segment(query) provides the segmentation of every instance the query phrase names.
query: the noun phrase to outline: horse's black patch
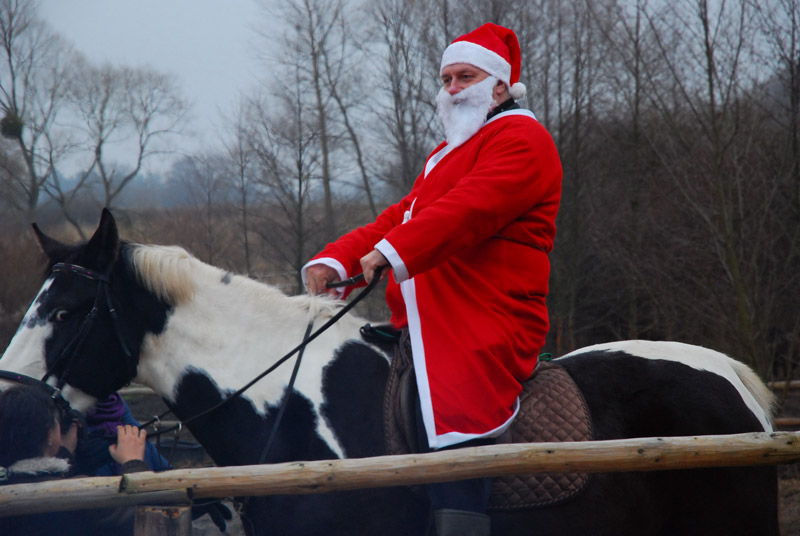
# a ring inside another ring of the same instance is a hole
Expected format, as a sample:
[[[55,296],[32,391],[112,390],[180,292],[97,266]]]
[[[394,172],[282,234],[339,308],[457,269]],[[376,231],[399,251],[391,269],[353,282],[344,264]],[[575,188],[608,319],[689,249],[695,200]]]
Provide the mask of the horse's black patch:
[[[382,399],[389,368],[387,361],[374,350],[365,344],[357,342],[349,342],[336,351],[335,357],[324,369],[322,388],[325,402],[322,408],[323,413],[341,441],[347,457],[364,457],[384,454],[382,428],[374,423],[382,423]]]
[[[233,274],[230,271],[225,273],[221,279],[221,283],[225,284],[226,285],[230,284],[233,278]]]
[[[623,473],[595,474],[592,482],[580,500],[560,508],[541,510],[537,519],[541,534],[615,534],[657,535],[668,534],[697,535],[777,535],[777,472],[775,467],[744,467]],[[711,434],[729,434],[763,431],[760,423],[728,380],[712,372],[698,370],[678,362],[645,358],[620,352],[588,352],[556,362],[568,370],[582,391],[592,415],[597,440],[643,437],[687,436]],[[629,532],[620,532],[620,519],[625,519]],[[564,519],[571,519],[570,531],[564,532]]]
[[[572,376],[582,391],[588,403],[596,429],[596,440],[636,437],[669,436],[686,436],[708,434],[728,434],[763,431],[761,424],[744,402],[735,387],[726,379],[712,372],[699,370],[679,362],[644,358],[621,352],[587,352],[571,358],[557,360]],[[609,392],[616,393],[614,397],[608,397]]]
[[[425,522],[426,502],[406,488],[384,488],[384,489],[295,496],[255,497],[250,500],[248,510],[251,520],[243,522],[247,528],[251,523],[262,531],[256,534],[283,535],[347,534],[352,535],[382,534],[389,536],[422,534]],[[256,413],[253,405],[248,399],[238,398],[188,426],[218,465],[243,465],[256,463],[273,427],[277,407],[270,407],[266,418]],[[330,425],[360,424],[356,437],[351,436],[345,446],[363,442],[363,452],[371,452],[369,447],[380,443],[380,421],[375,421],[374,410],[380,411],[380,402],[371,394],[365,399],[359,399],[359,383],[368,384],[375,383],[371,372],[366,376],[351,367],[360,363],[380,375],[381,366],[371,367],[370,362],[386,363],[376,355],[368,356],[370,349],[359,343],[340,351],[341,363],[326,368],[326,377],[336,377],[337,385],[335,396],[345,395],[346,400],[336,400],[332,405],[334,420]],[[268,463],[336,458],[334,454],[316,433],[316,420],[311,403],[304,397],[295,392],[291,396],[274,444],[267,459]],[[180,384],[176,401],[171,408],[183,420],[220,401],[222,397],[217,387],[202,371],[194,370],[185,375]],[[357,413],[359,406],[370,407],[368,421],[358,421],[365,416]],[[345,412],[349,409],[354,412],[348,417]]]
[[[268,407],[266,417],[257,413],[254,406],[245,393],[244,397],[237,397],[211,413],[189,424],[189,428],[218,465],[241,465],[257,463],[274,425],[278,407]],[[292,392],[277,435],[266,461],[272,463],[300,460],[330,459],[335,455],[317,433],[316,418],[311,402],[296,392]],[[179,418],[187,419],[216,404],[223,399],[218,387],[203,371],[193,370],[184,375],[179,386],[175,403],[170,407]],[[242,436],[246,434],[247,442],[233,442],[230,438]]]

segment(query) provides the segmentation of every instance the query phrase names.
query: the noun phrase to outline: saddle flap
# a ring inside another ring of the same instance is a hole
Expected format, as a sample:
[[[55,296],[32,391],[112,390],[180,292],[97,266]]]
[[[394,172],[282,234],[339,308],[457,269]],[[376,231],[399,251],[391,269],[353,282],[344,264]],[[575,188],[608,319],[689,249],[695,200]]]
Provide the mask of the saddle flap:
[[[584,441],[593,440],[593,428],[588,408],[578,387],[564,368],[552,362],[540,362],[531,378],[523,384],[523,390],[520,396],[520,410],[509,431],[508,443],[523,443]],[[489,506],[490,510],[501,510],[520,509],[546,506],[568,500],[582,490],[588,482],[590,475],[581,473],[546,473],[542,474],[504,476],[494,479],[492,495]]]

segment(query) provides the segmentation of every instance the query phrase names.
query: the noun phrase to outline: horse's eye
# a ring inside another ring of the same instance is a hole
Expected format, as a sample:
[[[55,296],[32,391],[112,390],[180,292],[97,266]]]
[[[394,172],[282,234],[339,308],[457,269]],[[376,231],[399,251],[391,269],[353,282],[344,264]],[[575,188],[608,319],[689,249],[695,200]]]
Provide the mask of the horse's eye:
[[[50,321],[57,322],[62,322],[68,319],[69,313],[67,310],[62,309],[60,310],[56,310],[50,313]]]

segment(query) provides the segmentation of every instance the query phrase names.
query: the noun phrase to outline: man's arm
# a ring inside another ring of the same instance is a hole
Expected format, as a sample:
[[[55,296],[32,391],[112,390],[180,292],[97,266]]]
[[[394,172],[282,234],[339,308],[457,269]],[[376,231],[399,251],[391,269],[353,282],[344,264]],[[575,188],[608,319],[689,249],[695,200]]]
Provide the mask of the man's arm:
[[[301,272],[307,290],[312,294],[330,294],[334,296],[346,296],[353,287],[345,289],[326,289],[327,283],[343,280],[364,271],[362,260],[374,251],[374,247],[387,232],[403,222],[403,216],[417,194],[413,191],[399,202],[387,208],[371,223],[347,233],[336,241],[327,245],[325,249],[309,261],[303,268]],[[378,259],[371,258],[368,262],[369,269],[372,271],[379,266],[373,262]],[[361,286],[369,282],[365,281]]]

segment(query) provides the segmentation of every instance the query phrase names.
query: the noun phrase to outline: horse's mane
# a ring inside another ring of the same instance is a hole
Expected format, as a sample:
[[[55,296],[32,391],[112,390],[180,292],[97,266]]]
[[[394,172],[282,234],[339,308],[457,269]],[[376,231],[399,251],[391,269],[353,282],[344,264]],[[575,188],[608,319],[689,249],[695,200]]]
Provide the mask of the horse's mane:
[[[226,277],[227,272],[217,267],[204,263],[179,246],[129,244],[126,250],[127,256],[139,283],[163,301],[171,305],[179,305],[188,301],[194,296],[199,281],[205,277],[218,281]],[[264,300],[291,300],[299,310],[307,311],[311,308],[317,315],[332,316],[341,306],[341,302],[323,297],[312,297],[305,295],[289,297],[276,288],[266,284],[258,282],[246,277],[234,276],[234,287],[247,286],[248,294],[259,293]]]
[[[177,246],[169,246],[130,244],[127,250],[128,257],[138,281],[149,291],[153,293],[160,299],[171,305],[176,305],[191,299],[195,291],[195,283],[190,274],[192,268],[202,263],[182,248]]]

